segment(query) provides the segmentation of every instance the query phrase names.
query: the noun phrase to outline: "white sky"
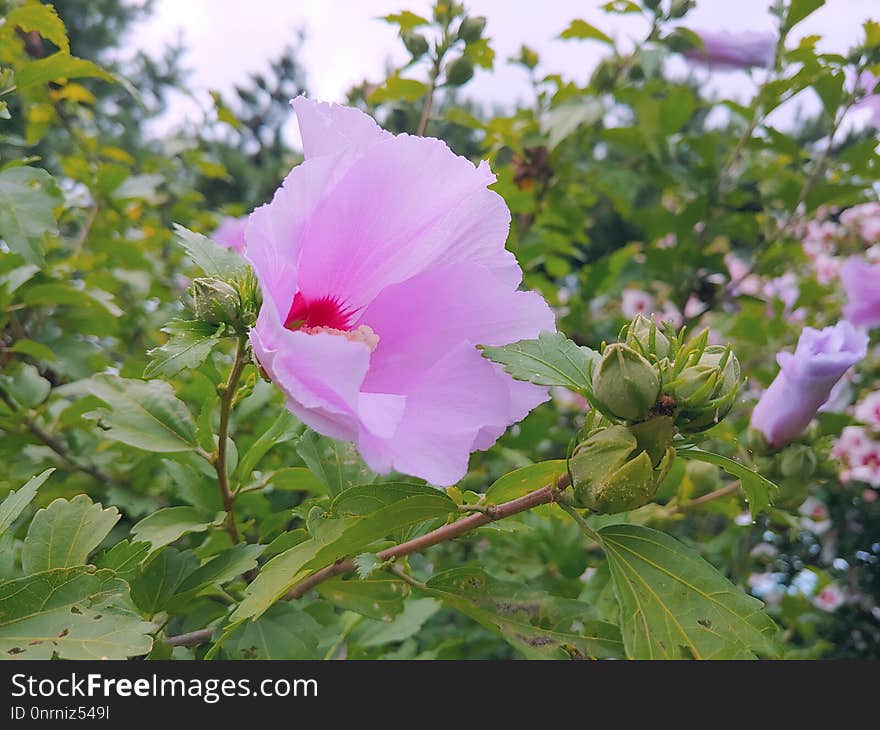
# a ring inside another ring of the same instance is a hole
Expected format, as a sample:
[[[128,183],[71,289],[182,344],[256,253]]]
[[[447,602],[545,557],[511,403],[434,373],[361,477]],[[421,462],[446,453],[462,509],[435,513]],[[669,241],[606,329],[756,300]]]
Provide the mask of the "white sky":
[[[392,27],[377,18],[405,8],[429,17],[431,0],[184,0],[158,0],[155,15],[133,31],[129,44],[156,53],[181,32],[186,50],[184,65],[192,70],[189,89],[205,108],[210,106],[207,89],[231,92],[235,84],[246,81],[249,73],[262,70],[295,38],[298,27],[306,30],[306,42],[299,60],[305,67],[310,95],[328,101],[342,101],[347,89],[363,80],[380,81],[389,62],[401,64],[408,58]],[[465,88],[467,95],[484,102],[508,105],[531,96],[525,71],[506,62],[524,42],[538,51],[541,58],[540,73],[555,73],[585,83],[598,60],[608,51],[604,44],[590,41],[564,41],[556,38],[572,19],[580,16],[626,44],[645,36],[647,25],[643,17],[607,15],[599,8],[606,0],[465,0],[470,13],[488,17],[487,33],[496,52],[495,72],[478,71],[473,81]],[[823,50],[844,51],[859,39],[863,20],[870,17],[880,20],[880,0],[827,0],[826,5],[797,27],[794,38],[815,33],[824,36]],[[698,0],[696,9],[688,15],[686,24],[691,28],[735,30],[772,30],[773,20],[767,11],[771,0]],[[184,119],[199,120],[198,103],[182,97],[176,98],[162,126],[173,126]],[[712,81],[741,97],[747,96],[751,83],[744,72],[720,73]]]

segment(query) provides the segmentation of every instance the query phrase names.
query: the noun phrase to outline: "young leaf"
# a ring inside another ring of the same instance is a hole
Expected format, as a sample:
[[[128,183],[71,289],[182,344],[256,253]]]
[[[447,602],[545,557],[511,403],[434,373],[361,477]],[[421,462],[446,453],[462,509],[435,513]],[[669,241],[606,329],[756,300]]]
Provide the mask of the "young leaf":
[[[739,478],[749,504],[750,513],[753,519],[771,506],[775,494],[778,487],[766,478],[746,466],[727,457],[697,448],[677,449],[676,454],[684,459],[703,461],[720,467],[727,473]]]
[[[99,410],[90,415],[107,427],[107,437],[147,451],[168,453],[193,450],[196,445],[196,430],[194,421],[185,404],[176,397],[170,384],[157,380],[146,381],[121,378],[108,375],[97,375],[88,382],[88,390],[95,396],[107,403],[109,408]]]
[[[90,77],[99,78],[106,81],[115,81],[114,77],[91,61],[73,56],[63,51],[59,51],[46,57],[30,62],[17,72],[15,78],[18,89],[23,89],[33,85],[42,84],[63,79]]]
[[[466,615],[503,639],[528,659],[595,658],[621,657],[623,649],[619,628],[610,623],[582,620],[584,606],[575,601],[554,596],[509,582],[494,579],[479,568],[463,567],[439,573],[427,582],[427,593]]]
[[[778,653],[773,639],[778,630],[760,601],[743,593],[697,554],[666,534],[646,527],[628,524],[618,524],[601,529],[599,533],[609,564],[621,615],[621,625],[627,656],[632,659],[753,659],[757,656],[772,657]]]
[[[176,223],[174,227],[179,242],[184,248],[196,266],[200,268],[205,275],[223,280],[229,280],[244,275],[247,270],[247,264],[240,256],[230,249],[222,247],[206,236],[194,232]]]
[[[81,494],[68,501],[62,498],[56,499],[46,508],[38,511],[30,524],[22,550],[22,566],[25,573],[31,573],[86,564],[89,554],[100,544],[121,517],[116,507],[103,508],[101,504],[94,504],[89,497]]]
[[[500,347],[480,346],[483,356],[492,361],[503,365],[506,372],[516,379],[546,386],[559,386],[581,394],[588,392],[590,387],[590,375],[593,364],[599,360],[599,354],[589,348],[577,345],[560,333],[541,332],[538,339],[520,341]]]
[[[561,34],[559,38],[566,39],[588,39],[595,40],[612,45],[614,44],[613,40],[603,32],[594,26],[580,19],[574,19],[569,25]]]
[[[13,659],[51,659],[57,656],[62,659],[121,659],[146,654],[153,646],[148,632],[155,627],[143,621],[131,610],[127,584],[108,570],[93,572],[86,565],[40,572],[0,585],[0,656]]]
[[[499,504],[519,497],[553,483],[567,470],[565,459],[547,461],[520,468],[506,474],[494,482],[485,493],[485,500],[490,504]]]
[[[0,536],[7,530],[34,498],[39,488],[56,469],[50,468],[33,477],[19,489],[8,494],[0,505]]]
[[[367,579],[383,565],[383,560],[373,553],[363,553],[354,557],[353,560],[357,575],[362,580]]]
[[[19,6],[9,12],[6,18],[6,24],[11,28],[17,28],[25,32],[37,32],[41,36],[55,45],[62,51],[69,53],[70,49],[65,27],[53,6],[36,3]]]
[[[193,369],[198,367],[210,353],[222,335],[223,327],[197,321],[172,320],[160,330],[170,336],[165,344],[147,351],[153,359],[144,371],[144,378],[150,378],[159,375],[172,376],[185,369]]]

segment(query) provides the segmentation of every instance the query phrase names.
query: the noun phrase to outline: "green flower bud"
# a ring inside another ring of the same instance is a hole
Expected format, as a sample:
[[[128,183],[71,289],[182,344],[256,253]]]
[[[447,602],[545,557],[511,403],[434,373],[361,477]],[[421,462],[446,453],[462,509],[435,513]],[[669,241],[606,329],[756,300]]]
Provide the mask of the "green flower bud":
[[[462,56],[448,63],[445,71],[446,79],[446,83],[453,86],[460,86],[466,83],[473,77],[474,71],[474,65],[470,58]]]
[[[670,416],[655,416],[645,421],[630,425],[628,430],[636,437],[638,449],[647,452],[654,467],[658,466],[666,454],[667,450],[671,445],[675,431],[673,420]]]
[[[636,421],[646,418],[656,401],[660,390],[659,378],[655,367],[631,347],[620,343],[607,346],[593,375],[592,384],[594,397],[601,408],[617,418],[630,421]]]
[[[223,281],[213,278],[195,278],[192,283],[190,291],[193,302],[193,308],[196,318],[209,323],[216,324],[226,323],[233,324],[238,320],[240,313],[240,298],[234,287]]]
[[[413,59],[421,58],[429,49],[429,45],[427,40],[424,35],[410,31],[405,31],[401,33],[402,41],[407,50],[411,55]]]
[[[613,514],[638,508],[648,503],[654,496],[674,453],[670,447],[660,469],[655,469],[647,452],[639,450],[636,437],[624,426],[614,425],[594,432],[576,448],[569,462],[575,499],[578,505],[600,513]]]
[[[474,43],[480,39],[486,26],[486,18],[482,16],[466,17],[462,22],[458,32],[458,37],[467,44]]]
[[[675,424],[682,430],[693,432],[700,431],[710,427],[725,417],[732,407],[738,392],[741,378],[739,362],[729,349],[719,346],[707,346],[696,363],[684,368],[681,373],[666,387],[676,402],[678,412]]]
[[[812,477],[816,471],[818,461],[813,449],[808,446],[800,444],[793,444],[782,450],[779,461],[779,470],[783,477],[800,479],[805,481]]]
[[[668,356],[670,351],[670,344],[669,340],[652,319],[640,314],[630,323],[627,329],[626,343],[634,349],[648,357],[654,354],[659,361]]]
[[[809,495],[810,482],[804,479],[791,477],[778,480],[778,484],[779,488],[774,498],[774,506],[780,509],[787,510],[794,510],[802,505]]]

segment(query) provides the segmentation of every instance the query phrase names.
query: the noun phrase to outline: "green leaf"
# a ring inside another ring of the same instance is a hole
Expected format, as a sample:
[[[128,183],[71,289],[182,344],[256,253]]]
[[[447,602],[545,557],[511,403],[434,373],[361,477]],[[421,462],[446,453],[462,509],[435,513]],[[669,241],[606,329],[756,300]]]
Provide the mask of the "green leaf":
[[[15,363],[9,368],[11,375],[0,374],[0,389],[13,399],[21,407],[27,409],[34,408],[44,402],[51,392],[51,383],[41,376],[37,368],[27,363]]]
[[[94,504],[89,497],[81,494],[70,500],[61,498],[54,500],[47,508],[37,511],[30,525],[22,549],[22,566],[25,573],[33,573],[59,568],[72,567],[85,564],[90,553],[100,544],[121,517],[116,507],[103,508],[101,504]]]
[[[264,455],[274,446],[290,439],[298,432],[301,427],[300,422],[288,410],[283,410],[249,448],[241,459],[237,468],[237,473],[241,479],[247,479]]]
[[[548,136],[548,146],[551,150],[585,124],[593,124],[601,118],[603,113],[603,106],[595,99],[572,101],[557,106],[551,109],[541,123],[541,131]]]
[[[199,321],[172,320],[160,330],[170,335],[168,341],[162,346],[149,350],[148,353],[153,359],[144,371],[144,377],[149,378],[159,375],[172,376],[185,369],[193,369],[198,367],[210,353],[219,340],[223,332],[223,327]]]
[[[413,102],[425,97],[428,91],[428,85],[421,81],[400,77],[397,71],[385,80],[383,84],[374,89],[368,96],[368,101],[372,104],[379,104],[399,100]]]
[[[311,470],[305,467],[285,467],[273,473],[267,483],[275,490],[308,492],[312,494],[321,495],[327,494],[327,487],[321,480],[317,478]]]
[[[559,38],[566,39],[586,39],[597,40],[610,45],[614,45],[614,41],[603,32],[594,26],[580,19],[574,19],[570,24],[561,34]]]
[[[260,573],[245,591],[245,597],[232,616],[232,622],[260,615],[311,572],[342,558],[363,552],[370,544],[401,528],[419,524],[431,519],[444,518],[458,510],[456,504],[441,491],[425,486],[387,483],[382,485],[356,487],[341,494],[332,504],[329,513],[309,520],[312,537],[279,554],[263,566]]]
[[[489,487],[485,494],[485,501],[490,504],[500,504],[519,497],[555,482],[567,469],[565,459],[547,461],[520,468],[508,473],[497,480]]]
[[[354,557],[352,562],[354,563],[357,576],[362,580],[369,578],[374,573],[384,564],[383,560],[373,553],[363,553]]]
[[[44,261],[42,247],[42,242],[44,235],[57,233],[56,220],[54,209],[61,197],[54,179],[49,173],[42,169],[20,165],[0,171],[0,236],[14,253],[18,253],[30,264],[42,266]]]
[[[179,551],[172,547],[165,547],[146,562],[137,576],[130,581],[132,599],[139,609],[149,616],[165,609],[186,578],[198,568],[198,560],[192,551]]]
[[[299,606],[291,603],[275,604],[257,620],[240,625],[233,630],[223,642],[222,653],[227,657],[233,659],[289,660],[318,659],[323,658],[318,652],[318,637],[321,630],[320,624]]]
[[[311,471],[326,487],[330,495],[334,497],[343,491],[355,485],[372,483],[376,478],[360,457],[354,444],[335,440],[318,434],[310,430],[306,430],[297,442],[296,447],[297,452]]]
[[[785,20],[783,24],[783,34],[787,34],[796,25],[825,4],[825,0],[791,0]]]
[[[399,13],[385,15],[381,18],[388,23],[396,25],[403,31],[409,30],[429,24],[429,21],[425,18],[405,9]]]
[[[34,498],[39,488],[56,469],[50,468],[31,478],[20,488],[7,494],[0,506],[0,536],[4,533],[13,523]]]
[[[361,646],[368,648],[403,641],[420,632],[425,623],[441,609],[441,603],[432,598],[408,599],[404,604],[403,612],[397,616],[389,623],[378,624],[378,628],[364,632],[357,642]]]
[[[94,561],[95,566],[100,569],[110,569],[118,576],[127,580],[137,572],[139,567],[149,554],[150,546],[149,542],[131,542],[127,540],[122,540],[114,545],[109,549],[100,554]]]
[[[66,79],[88,77],[99,78],[111,82],[115,81],[114,77],[89,60],[77,58],[62,50],[51,55],[29,63],[16,73],[16,84],[19,90],[35,85]]]
[[[196,443],[196,426],[186,405],[176,397],[170,383],[158,380],[145,381],[121,378],[108,375],[97,375],[88,382],[88,390],[95,396],[107,403],[110,408],[97,410],[92,416],[99,419],[104,427],[109,428],[106,432],[107,437],[147,451],[166,453],[194,450]]]
[[[388,577],[376,577],[365,579],[333,579],[320,584],[317,589],[319,594],[342,609],[352,611],[376,620],[389,621],[404,610],[404,600],[409,593],[409,587],[403,581]]]
[[[0,585],[0,657],[12,659],[121,659],[146,654],[153,647],[149,633],[155,627],[144,622],[131,610],[127,584],[106,570],[91,572],[87,565],[40,572]]]
[[[752,518],[765,511],[771,506],[778,487],[772,482],[748,467],[730,458],[694,447],[676,450],[676,454],[684,459],[703,461],[720,467],[727,473],[739,478],[748,503]]]
[[[777,629],[760,601],[743,593],[697,554],[666,534],[649,528],[628,524],[618,524],[601,529],[599,533],[609,564],[620,609],[623,638],[628,658],[636,659],[751,659],[760,656],[771,657],[777,655],[774,640]]]
[[[20,6],[10,11],[6,18],[6,24],[10,27],[14,27],[26,32],[34,31],[44,38],[50,41],[62,51],[69,53],[70,48],[65,26],[52,5],[35,3]]]
[[[176,223],[174,227],[178,240],[194,263],[205,275],[224,280],[230,280],[246,274],[247,264],[240,256],[230,249],[221,246],[206,236],[194,232]]]
[[[210,559],[187,577],[178,589],[180,593],[195,591],[199,590],[209,585],[222,585],[257,567],[257,559],[265,549],[264,545],[248,544],[238,544]]]
[[[484,357],[504,366],[505,371],[515,379],[534,383],[538,385],[563,387],[578,393],[589,393],[591,368],[599,360],[599,354],[589,348],[577,345],[560,333],[541,332],[538,339],[524,340],[500,347],[479,346]]]
[[[513,583],[494,579],[478,567],[464,567],[446,571],[431,578],[427,583],[428,594],[441,600],[449,606],[461,612],[504,640],[528,659],[605,658],[622,656],[623,648],[619,629],[612,624],[585,619],[586,607],[576,601],[560,598]]]
[[[202,532],[213,526],[221,525],[226,514],[221,512],[213,521],[204,521],[200,511],[193,507],[187,506],[177,506],[161,509],[151,514],[132,527],[132,536],[138,540],[149,542],[151,546],[151,552],[156,550],[175,541],[184,535],[192,533]]]

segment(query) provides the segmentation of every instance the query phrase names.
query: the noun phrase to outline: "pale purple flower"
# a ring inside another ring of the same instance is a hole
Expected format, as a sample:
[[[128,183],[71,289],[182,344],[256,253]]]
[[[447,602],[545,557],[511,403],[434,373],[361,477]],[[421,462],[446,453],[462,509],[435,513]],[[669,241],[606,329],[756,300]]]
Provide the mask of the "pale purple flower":
[[[754,67],[771,68],[775,63],[776,38],[772,32],[743,31],[739,32],[700,30],[695,30],[703,44],[703,48],[691,48],[683,54],[692,61],[703,63],[720,70],[742,70]]]
[[[840,275],[841,281],[848,298],[848,302],[844,309],[844,317],[855,325],[871,328],[880,326],[880,263],[872,264],[858,258],[853,257],[846,260],[841,268]]]
[[[822,284],[831,284],[839,275],[842,264],[840,258],[821,253],[815,257],[813,264],[817,280]]]
[[[864,357],[867,351],[868,337],[857,330],[848,322],[842,321],[833,327],[828,327],[820,331],[809,327],[803,329],[794,353],[782,352],[776,356],[781,369],[774,381],[762,395],[752,414],[751,425],[762,433],[770,446],[779,447],[796,438],[808,425],[817,411],[828,399],[835,384],[849,368]]]
[[[229,217],[223,218],[220,223],[211,236],[214,241],[220,245],[233,250],[239,253],[243,253],[245,249],[245,230],[248,219],[247,215],[239,218]]]
[[[360,110],[297,98],[293,102],[303,141],[305,161],[291,171],[271,202],[252,212],[246,229],[247,255],[260,281],[264,302],[251,338],[255,355],[270,378],[285,392],[289,409],[310,427],[333,438],[355,442],[370,468],[384,474],[394,469],[440,485],[452,485],[466,473],[470,452],[488,448],[511,425],[548,398],[547,389],[514,380],[481,355],[475,345],[502,345],[555,328],[553,313],[538,293],[517,291],[522,273],[512,253],[504,249],[511,216],[502,198],[486,187],[496,180],[485,161],[478,166],[454,154],[441,140],[388,133]]]

